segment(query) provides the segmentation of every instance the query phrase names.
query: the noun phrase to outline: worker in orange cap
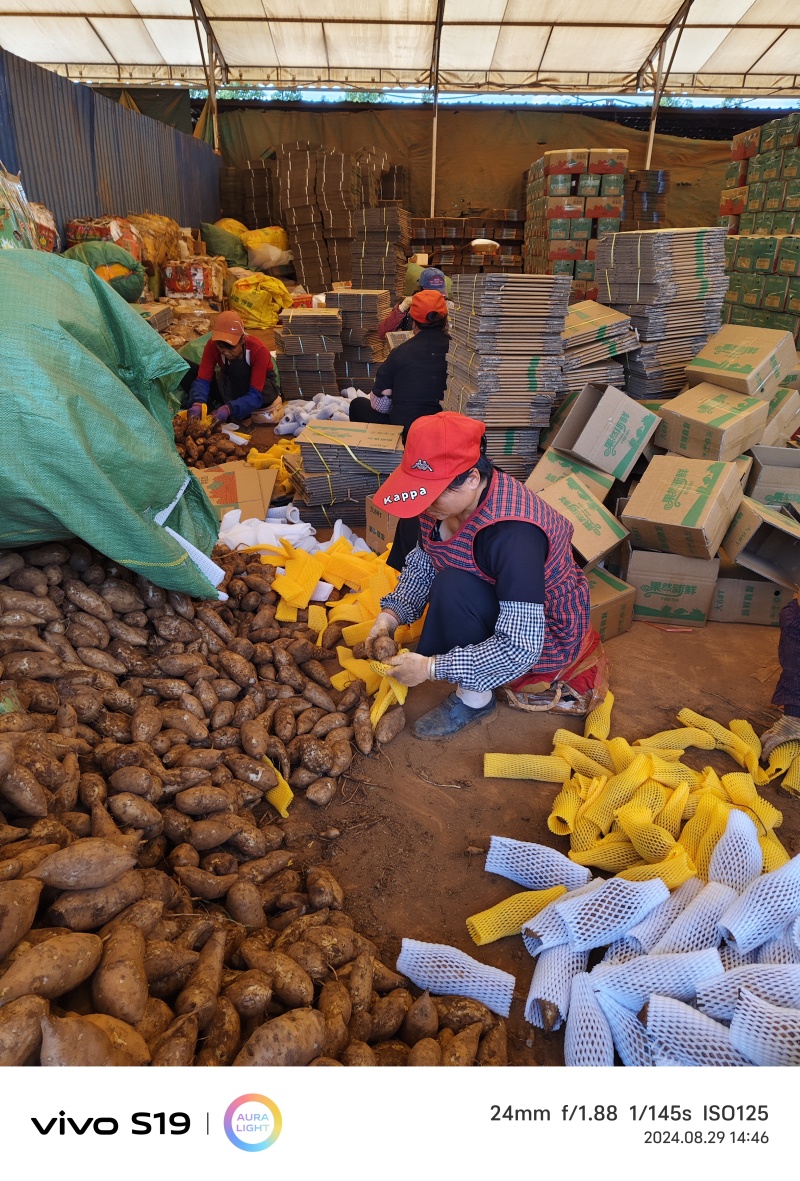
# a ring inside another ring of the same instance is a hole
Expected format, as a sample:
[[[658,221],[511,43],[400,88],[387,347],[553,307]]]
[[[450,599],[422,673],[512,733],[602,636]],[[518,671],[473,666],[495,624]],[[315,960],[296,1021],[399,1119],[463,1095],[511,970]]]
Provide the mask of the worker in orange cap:
[[[447,374],[446,359],[449,343],[447,331],[447,304],[442,294],[435,290],[423,290],[412,296],[409,311],[413,324],[413,337],[394,349],[378,368],[371,396],[354,398],[350,404],[350,421],[386,423],[403,426],[403,441],[411,424],[419,418],[440,412]]]
[[[262,409],[267,412],[260,419],[269,423],[276,423],[282,415],[283,404],[279,396],[270,352],[258,337],[247,335],[238,312],[228,311],[217,316],[210,338],[205,346],[198,372],[191,385],[188,397],[188,412],[190,417],[200,416],[202,403],[213,409],[213,416],[223,423],[231,419],[240,422]]]

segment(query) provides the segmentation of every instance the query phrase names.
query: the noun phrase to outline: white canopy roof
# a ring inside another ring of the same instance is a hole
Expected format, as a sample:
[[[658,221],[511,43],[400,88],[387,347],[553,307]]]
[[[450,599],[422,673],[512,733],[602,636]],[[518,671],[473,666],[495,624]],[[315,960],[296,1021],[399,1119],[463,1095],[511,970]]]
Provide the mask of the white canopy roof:
[[[201,0],[0,0],[0,47],[78,80],[124,85],[205,84],[203,61],[210,32],[220,64],[217,78],[230,84],[335,85],[372,89],[389,86],[430,86],[437,69],[442,91],[503,90],[578,93],[629,93],[653,88],[655,64],[662,44],[665,68],[672,62],[667,91],[691,94],[800,95],[800,0]],[[688,7],[684,29],[678,26]]]

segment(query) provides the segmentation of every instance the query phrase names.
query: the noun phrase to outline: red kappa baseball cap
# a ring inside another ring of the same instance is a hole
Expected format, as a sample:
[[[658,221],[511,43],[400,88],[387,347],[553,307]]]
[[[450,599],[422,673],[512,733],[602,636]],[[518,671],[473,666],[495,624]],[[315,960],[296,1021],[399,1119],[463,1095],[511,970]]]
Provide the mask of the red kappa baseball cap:
[[[455,478],[476,464],[481,454],[481,440],[485,432],[484,423],[451,411],[418,418],[409,429],[401,465],[390,475],[374,497],[376,504],[389,513],[400,518],[408,518],[421,515]]]

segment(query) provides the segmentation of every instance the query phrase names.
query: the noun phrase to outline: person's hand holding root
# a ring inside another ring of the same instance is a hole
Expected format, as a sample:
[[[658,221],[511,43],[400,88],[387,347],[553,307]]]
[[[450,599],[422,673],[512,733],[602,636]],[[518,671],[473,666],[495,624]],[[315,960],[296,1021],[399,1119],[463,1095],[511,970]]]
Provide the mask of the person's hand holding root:
[[[433,657],[423,656],[412,652],[406,651],[391,658],[388,662],[391,667],[390,675],[401,684],[410,687],[416,686],[432,678]]]
[[[391,611],[381,611],[376,618],[370,631],[364,643],[368,658],[384,662],[388,660],[396,654],[397,648],[393,636],[400,622]]]

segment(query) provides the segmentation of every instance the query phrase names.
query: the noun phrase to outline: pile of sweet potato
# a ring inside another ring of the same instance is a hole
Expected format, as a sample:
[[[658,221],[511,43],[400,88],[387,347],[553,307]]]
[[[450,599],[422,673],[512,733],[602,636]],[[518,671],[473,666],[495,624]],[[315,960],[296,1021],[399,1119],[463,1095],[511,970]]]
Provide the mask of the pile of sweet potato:
[[[199,469],[216,466],[222,463],[246,459],[250,449],[250,444],[235,444],[222,430],[221,424],[212,416],[201,419],[176,416],[172,422],[177,450],[188,466]]]

